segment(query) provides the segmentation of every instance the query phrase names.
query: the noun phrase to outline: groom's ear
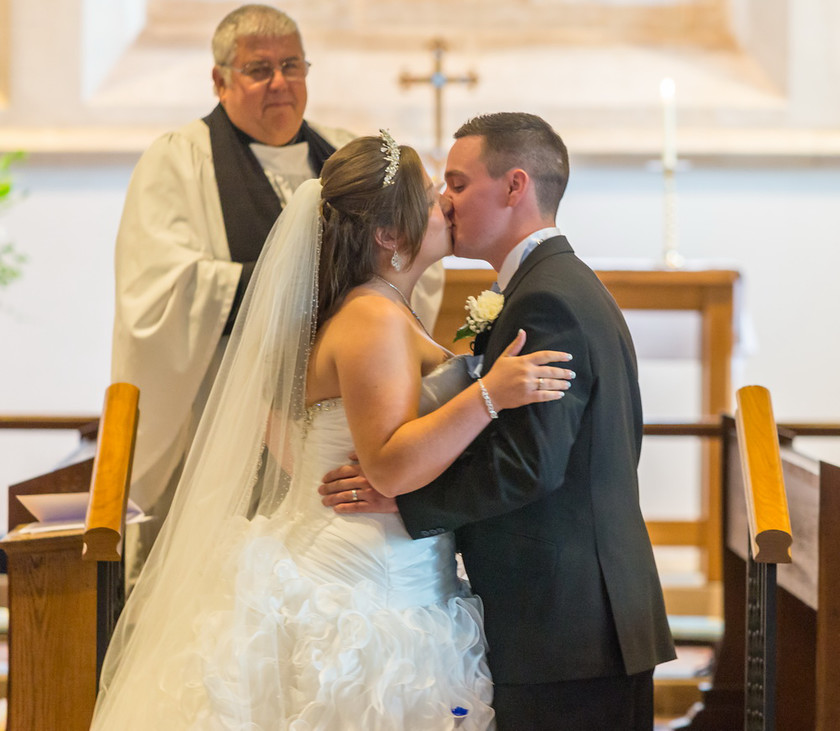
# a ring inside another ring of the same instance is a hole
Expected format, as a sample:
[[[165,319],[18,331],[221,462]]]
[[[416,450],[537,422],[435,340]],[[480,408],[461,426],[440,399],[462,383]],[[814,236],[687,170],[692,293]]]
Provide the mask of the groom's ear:
[[[515,168],[510,170],[506,173],[507,181],[507,199],[509,205],[515,205],[525,197],[529,188],[534,184],[527,172],[520,168]]]

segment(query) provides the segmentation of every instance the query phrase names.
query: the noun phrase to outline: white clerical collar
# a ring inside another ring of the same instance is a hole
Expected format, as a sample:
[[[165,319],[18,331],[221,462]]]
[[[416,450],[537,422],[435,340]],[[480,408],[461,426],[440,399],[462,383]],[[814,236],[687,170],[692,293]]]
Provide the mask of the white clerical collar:
[[[501,291],[505,289],[524,259],[540,244],[547,239],[561,235],[561,231],[556,227],[549,227],[534,232],[519,243],[508,253],[498,273],[497,283]]]
[[[294,192],[303,182],[316,176],[310,165],[308,156],[309,146],[307,142],[303,142],[279,146],[271,146],[253,141],[250,146],[273,188],[284,205],[288,204]]]

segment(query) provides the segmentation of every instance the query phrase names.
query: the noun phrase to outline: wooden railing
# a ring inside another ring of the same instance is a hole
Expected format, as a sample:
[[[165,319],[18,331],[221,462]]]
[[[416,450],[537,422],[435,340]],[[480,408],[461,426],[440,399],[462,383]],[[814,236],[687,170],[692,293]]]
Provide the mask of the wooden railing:
[[[82,439],[93,441],[97,437],[100,415],[28,415],[0,415],[0,434],[4,430],[46,430],[50,431],[71,430],[77,430]]]
[[[139,415],[138,407],[139,391],[136,386],[126,383],[114,383],[107,389],[99,433],[90,491],[90,497],[85,524],[83,555],[84,560],[113,562],[120,561],[123,555],[123,533]]]
[[[761,386],[746,386],[737,391],[736,429],[744,488],[749,535],[747,610],[745,728],[751,731],[774,731],[776,724],[776,565],[791,563],[791,526],[778,436],[769,391]]]
[[[720,528],[711,529],[709,516],[700,515],[696,520],[651,520],[647,522],[648,530],[654,545],[696,547],[702,551],[706,551],[710,541],[718,538]],[[95,439],[100,418],[96,415],[64,416],[0,415],[0,429],[78,429],[84,438]],[[723,433],[722,420],[717,416],[690,422],[660,422],[644,424],[645,437],[694,437],[719,443]],[[778,425],[780,436],[789,441],[796,437],[837,436],[840,432],[840,423],[784,423]]]
[[[695,547],[702,551],[708,551],[711,541],[720,540],[720,526],[711,524],[712,517],[706,512],[694,520],[650,520],[646,523],[652,543],[657,546]],[[709,418],[691,422],[661,422],[644,424],[645,437],[695,437],[719,444],[723,438],[724,430],[722,418]],[[778,425],[778,432],[787,443],[797,437],[840,436],[840,423],[783,423]],[[711,496],[714,500],[719,500],[720,496]]]
[[[75,416],[27,415],[0,415],[0,429],[16,429],[20,430],[37,429],[49,430],[54,429],[81,429],[99,420],[99,415]]]
[[[760,563],[790,563],[791,529],[776,425],[769,392],[761,386],[746,386],[737,391],[738,409],[736,413],[737,434],[747,501],[747,507],[753,560]]]

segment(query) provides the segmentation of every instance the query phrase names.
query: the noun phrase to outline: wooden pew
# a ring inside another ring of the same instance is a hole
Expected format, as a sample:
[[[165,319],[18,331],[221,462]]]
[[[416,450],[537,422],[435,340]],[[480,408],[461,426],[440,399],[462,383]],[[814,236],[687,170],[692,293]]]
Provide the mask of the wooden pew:
[[[94,706],[101,661],[122,602],[123,582],[121,550],[124,519],[137,419],[138,391],[129,384],[114,384],[107,390],[95,457],[9,487],[9,533],[0,543],[8,558],[10,626],[9,641],[8,731],[32,731],[36,729],[88,730]],[[21,531],[23,525],[37,520],[17,499],[19,495],[80,492],[91,490],[85,528],[32,534]]]
[[[776,598],[776,727],[784,731],[809,729],[832,731],[840,727],[840,547],[840,467],[806,457],[792,448],[795,435],[840,436],[837,426],[779,425],[780,451],[794,544],[792,563],[778,566]],[[702,703],[696,705],[685,718],[671,724],[672,728],[712,731],[744,728],[744,703],[747,590],[746,576],[749,541],[749,526],[735,421],[725,416],[723,426],[723,506],[724,636],[717,653],[715,670],[711,686],[704,691]]]

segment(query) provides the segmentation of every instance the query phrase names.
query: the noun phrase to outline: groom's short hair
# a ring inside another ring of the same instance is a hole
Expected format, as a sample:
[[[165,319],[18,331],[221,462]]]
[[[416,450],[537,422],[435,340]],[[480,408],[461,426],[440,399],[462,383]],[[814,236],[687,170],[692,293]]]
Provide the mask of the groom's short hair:
[[[568,155],[566,147],[561,138],[547,122],[536,115],[519,112],[504,112],[477,116],[463,124],[454,135],[455,139],[471,136],[483,137],[482,159],[491,177],[498,178],[511,169],[518,167],[524,169],[535,182],[537,201],[542,214],[554,215],[566,188],[569,172]]]

